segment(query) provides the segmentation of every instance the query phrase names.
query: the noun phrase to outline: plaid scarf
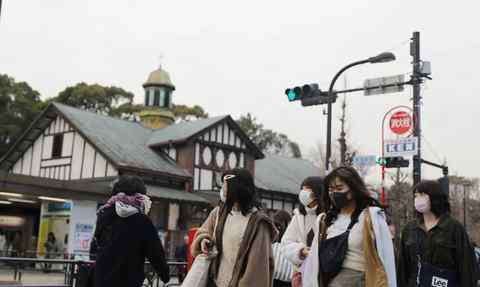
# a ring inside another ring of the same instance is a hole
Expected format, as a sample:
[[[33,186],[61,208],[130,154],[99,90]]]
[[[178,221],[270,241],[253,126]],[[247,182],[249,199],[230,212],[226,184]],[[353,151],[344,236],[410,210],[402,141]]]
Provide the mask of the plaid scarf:
[[[113,196],[109,199],[105,205],[101,206],[97,212],[97,215],[105,209],[114,206],[116,202],[120,202],[127,205],[132,206],[138,209],[140,213],[141,212],[144,213],[145,211],[145,197],[142,195],[138,193],[134,195],[130,196],[129,196],[124,193],[118,193],[117,195]]]

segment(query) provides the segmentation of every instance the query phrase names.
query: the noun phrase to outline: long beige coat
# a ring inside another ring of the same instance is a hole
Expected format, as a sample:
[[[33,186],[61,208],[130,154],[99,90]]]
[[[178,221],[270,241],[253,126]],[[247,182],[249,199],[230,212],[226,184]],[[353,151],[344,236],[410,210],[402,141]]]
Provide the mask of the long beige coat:
[[[275,229],[271,221],[266,215],[259,211],[254,211],[249,220],[236,260],[234,271],[230,282],[229,287],[272,287],[273,281],[274,263],[272,249],[272,242],[276,233]],[[191,247],[191,252],[194,257],[201,253],[201,241],[206,238],[212,239],[217,215],[220,207],[216,207],[210,214],[198,231]],[[210,274],[214,277],[216,276],[216,267],[220,266],[217,261],[220,255],[212,261]],[[222,221],[220,218],[217,228],[223,229],[221,225]],[[229,242],[223,242],[224,246]]]

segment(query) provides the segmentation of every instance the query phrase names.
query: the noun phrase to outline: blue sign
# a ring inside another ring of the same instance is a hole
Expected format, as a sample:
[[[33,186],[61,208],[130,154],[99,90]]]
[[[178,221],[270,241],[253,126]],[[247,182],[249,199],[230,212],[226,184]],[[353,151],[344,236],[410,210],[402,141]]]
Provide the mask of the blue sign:
[[[365,167],[375,166],[377,157],[373,155],[368,155],[366,156],[355,156],[353,159],[353,164],[354,166]]]
[[[71,207],[71,203],[69,202],[51,202],[49,203],[48,204],[48,212],[69,211],[70,211]]]

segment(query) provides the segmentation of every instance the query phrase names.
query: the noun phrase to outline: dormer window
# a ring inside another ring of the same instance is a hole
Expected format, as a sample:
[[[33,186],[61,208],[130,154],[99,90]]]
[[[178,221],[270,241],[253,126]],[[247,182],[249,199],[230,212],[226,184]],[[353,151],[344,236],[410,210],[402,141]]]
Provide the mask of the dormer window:
[[[62,156],[63,138],[63,132],[62,134],[58,134],[54,135],[53,141],[52,152],[52,158],[58,158]]]

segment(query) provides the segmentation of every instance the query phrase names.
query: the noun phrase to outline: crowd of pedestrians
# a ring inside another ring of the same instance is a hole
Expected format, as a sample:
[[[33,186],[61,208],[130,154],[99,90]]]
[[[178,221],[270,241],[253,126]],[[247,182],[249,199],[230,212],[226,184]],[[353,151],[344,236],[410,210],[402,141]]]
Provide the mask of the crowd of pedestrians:
[[[285,211],[277,211],[270,219],[258,203],[253,177],[247,169],[233,169],[223,174],[218,206],[212,210],[191,241],[186,236],[183,244],[176,249],[176,256],[184,261],[190,253],[196,258],[190,271],[179,267],[178,273],[186,276],[183,287],[248,287],[252,286],[331,287],[476,287],[479,271],[473,247],[463,226],[451,216],[448,198],[437,181],[422,181],[411,190],[415,197],[416,219],[403,228],[397,250],[394,250],[393,238],[384,206],[372,197],[360,175],[352,167],[337,167],[324,178],[315,176],[306,178],[300,185],[299,199],[300,205],[291,215]],[[141,179],[133,176],[122,176],[114,185],[110,200],[99,209],[96,228],[91,250],[92,258],[97,261],[91,271],[92,286],[117,286],[140,287],[144,279],[144,263],[147,258],[165,283],[170,277],[162,245],[155,229],[148,215],[151,203]]]

